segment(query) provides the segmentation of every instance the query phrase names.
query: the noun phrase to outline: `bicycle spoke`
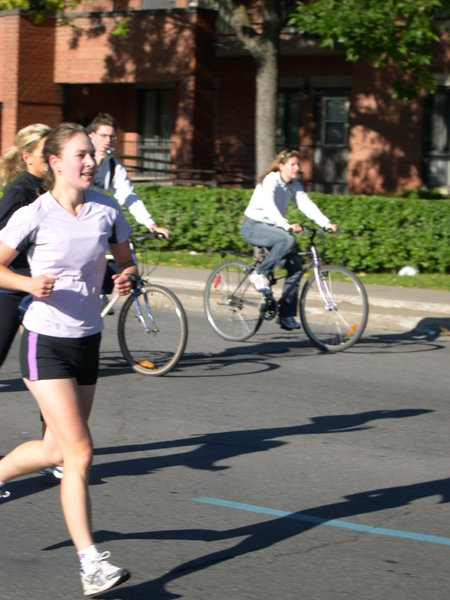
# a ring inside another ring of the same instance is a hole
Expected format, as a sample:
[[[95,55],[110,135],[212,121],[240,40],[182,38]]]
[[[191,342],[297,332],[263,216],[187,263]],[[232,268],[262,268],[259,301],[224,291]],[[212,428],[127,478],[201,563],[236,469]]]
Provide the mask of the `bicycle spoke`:
[[[317,273],[308,280],[303,289],[300,299],[300,313],[305,332],[316,345],[328,351],[341,351],[353,345],[361,336],[366,326],[368,314],[368,303],[366,293],[362,284],[354,273],[343,267],[336,265],[328,265],[321,268],[319,275]]]
[[[234,341],[242,341],[248,338],[256,332],[262,321],[260,306],[262,297],[249,282],[248,275],[251,269],[251,265],[239,260],[231,260],[224,263],[215,269],[209,277],[205,288],[204,299],[205,309],[208,320],[215,331],[223,338]]]
[[[124,356],[134,370],[146,375],[161,375],[173,369],[183,353],[187,339],[187,321],[182,305],[171,291],[156,285],[149,285],[128,298],[119,316],[119,343]]]

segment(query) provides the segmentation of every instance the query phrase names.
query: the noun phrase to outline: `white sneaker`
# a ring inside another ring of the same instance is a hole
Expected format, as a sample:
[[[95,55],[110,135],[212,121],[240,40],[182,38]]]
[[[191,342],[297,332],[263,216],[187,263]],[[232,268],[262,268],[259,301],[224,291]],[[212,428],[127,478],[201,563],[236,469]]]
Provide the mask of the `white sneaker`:
[[[61,466],[56,466],[54,467],[48,467],[43,469],[40,473],[43,474],[53,477],[59,480],[62,479],[63,475],[63,467]]]
[[[250,282],[254,285],[257,291],[262,292],[270,290],[270,283],[268,279],[264,274],[253,271],[249,277]]]
[[[92,596],[104,591],[108,590],[124,582],[129,579],[130,574],[127,569],[115,566],[109,563],[106,559],[110,557],[110,552],[106,551],[98,555],[93,565],[95,569],[91,574],[80,572],[81,579],[83,590],[85,596]]]
[[[10,496],[10,492],[6,490],[2,487],[1,489],[0,487],[0,499],[3,498],[8,498]]]

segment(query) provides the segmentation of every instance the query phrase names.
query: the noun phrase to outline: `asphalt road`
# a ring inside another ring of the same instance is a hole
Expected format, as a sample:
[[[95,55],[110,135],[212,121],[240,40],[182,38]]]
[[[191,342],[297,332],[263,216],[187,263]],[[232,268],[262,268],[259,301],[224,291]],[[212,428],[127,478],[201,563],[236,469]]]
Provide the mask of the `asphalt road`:
[[[449,337],[434,339],[423,334],[369,330],[359,344],[343,354],[329,355],[318,352],[303,336],[280,331],[274,323],[265,323],[260,333],[244,344],[231,344],[217,337],[199,312],[189,311],[190,338],[179,370],[158,379],[131,373],[119,353],[115,330],[116,317],[107,317],[98,390],[91,423],[96,453],[91,479],[94,527],[101,549],[111,550],[113,562],[127,566],[133,573],[128,583],[100,597],[123,600],[299,600],[386,600],[443,600],[448,598],[450,541],[449,416]],[[58,487],[42,476],[34,475],[10,484],[11,497],[0,505],[0,599],[5,600],[64,600],[81,597],[77,560],[60,513]],[[20,381],[16,345],[0,373],[0,453],[40,432],[37,408]]]

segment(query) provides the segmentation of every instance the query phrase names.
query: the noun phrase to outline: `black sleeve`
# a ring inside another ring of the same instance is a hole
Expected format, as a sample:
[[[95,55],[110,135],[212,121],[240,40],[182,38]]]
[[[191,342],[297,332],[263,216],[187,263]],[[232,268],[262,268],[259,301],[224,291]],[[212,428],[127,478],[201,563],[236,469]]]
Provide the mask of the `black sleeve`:
[[[28,204],[26,196],[23,191],[23,190],[11,184],[6,190],[3,196],[0,200],[0,229],[4,227],[13,213],[23,206]]]

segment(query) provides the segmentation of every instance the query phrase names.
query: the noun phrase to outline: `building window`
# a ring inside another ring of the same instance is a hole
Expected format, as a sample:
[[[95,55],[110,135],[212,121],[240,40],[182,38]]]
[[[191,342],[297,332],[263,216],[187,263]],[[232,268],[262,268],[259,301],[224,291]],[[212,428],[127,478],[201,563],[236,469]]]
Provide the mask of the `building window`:
[[[315,140],[313,156],[313,190],[328,193],[347,193],[348,147],[348,132],[349,98],[342,89],[334,91],[330,89],[324,90],[315,90]]]
[[[142,134],[145,138],[156,139],[165,139],[170,138],[172,131],[172,90],[146,90],[141,93],[141,113],[143,128]]]
[[[278,91],[277,104],[277,114],[276,137],[277,148],[293,147],[298,148],[300,143],[299,136],[302,91],[294,89],[282,89]]]
[[[171,150],[172,142],[171,138],[173,127],[172,90],[141,90],[140,95],[140,126],[139,130],[140,138],[139,154],[140,162],[140,168],[144,174],[165,178],[169,176],[171,161]]]
[[[428,121],[429,125],[428,129],[427,158],[426,156],[427,168],[426,178],[429,186],[432,187],[450,186],[450,87],[438,87],[434,95],[429,97],[428,116]]]
[[[347,97],[325,97],[322,98],[322,117],[321,121],[322,127],[322,144],[329,146],[347,146],[348,120],[349,101]]]

